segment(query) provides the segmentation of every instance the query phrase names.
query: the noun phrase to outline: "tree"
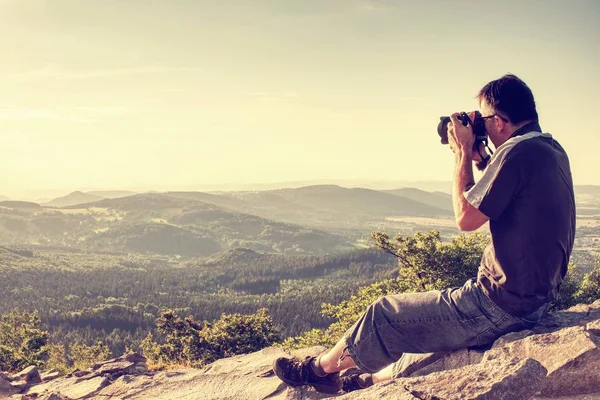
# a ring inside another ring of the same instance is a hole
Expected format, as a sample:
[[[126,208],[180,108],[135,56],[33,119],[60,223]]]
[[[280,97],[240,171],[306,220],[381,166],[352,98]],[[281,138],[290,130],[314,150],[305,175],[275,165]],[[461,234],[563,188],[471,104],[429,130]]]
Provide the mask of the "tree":
[[[69,356],[73,369],[84,370],[89,368],[97,362],[109,360],[111,356],[110,350],[107,345],[100,341],[98,341],[93,345],[87,345],[83,343],[76,343],[71,346]]]
[[[600,298],[600,259],[596,259],[596,266],[588,273],[584,275],[580,286],[575,294],[576,302],[589,304]]]
[[[44,364],[48,356],[48,352],[46,348],[49,332],[39,329],[40,321],[37,311],[30,313],[26,311],[21,312],[16,309],[8,314],[4,315],[0,318],[0,370],[10,371],[15,370],[19,370],[28,366],[33,365],[40,367]]]
[[[191,316],[183,319],[177,316],[171,311],[164,312],[156,321],[157,332],[165,336],[163,344],[155,343],[150,333],[141,344],[143,354],[152,362],[159,366],[166,364],[180,364],[198,367],[222,358],[259,350],[279,341],[279,333],[274,329],[271,317],[267,314],[267,310],[263,308],[251,315],[233,314],[223,314],[220,319],[212,323],[205,322],[201,323],[196,322]]]
[[[462,286],[468,279],[476,276],[483,251],[489,243],[489,236],[479,233],[461,234],[448,243],[443,243],[439,231],[434,230],[425,233],[420,232],[410,236],[397,235],[392,240],[387,233],[377,232],[372,233],[372,238],[376,246],[398,258],[400,269],[399,274],[401,279],[410,291],[440,290],[451,287]]]

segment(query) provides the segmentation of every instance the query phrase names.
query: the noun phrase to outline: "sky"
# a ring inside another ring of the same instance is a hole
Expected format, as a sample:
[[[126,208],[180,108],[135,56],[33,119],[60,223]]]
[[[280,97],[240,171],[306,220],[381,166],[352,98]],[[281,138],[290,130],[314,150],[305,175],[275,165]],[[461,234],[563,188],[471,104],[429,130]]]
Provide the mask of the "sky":
[[[448,147],[440,144],[436,131],[440,116],[479,108],[475,96],[484,84],[512,72],[529,84],[536,99],[541,126],[563,145],[569,154],[575,184],[600,184],[599,165],[600,133],[595,119],[600,109],[600,2],[596,0],[528,0],[508,1],[262,0],[0,0],[0,195],[17,197],[45,189],[201,189],[210,185],[262,183],[307,180],[421,180],[452,181],[454,157]]]

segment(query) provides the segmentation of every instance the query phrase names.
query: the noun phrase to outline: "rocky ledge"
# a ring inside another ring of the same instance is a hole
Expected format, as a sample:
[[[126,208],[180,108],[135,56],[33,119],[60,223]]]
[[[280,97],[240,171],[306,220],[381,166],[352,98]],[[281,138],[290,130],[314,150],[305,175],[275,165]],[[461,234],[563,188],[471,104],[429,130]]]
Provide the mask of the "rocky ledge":
[[[85,371],[77,371],[63,378],[51,370],[40,374],[33,366],[15,375],[0,374],[0,397],[15,400],[74,400],[87,399],[122,400],[129,399],[276,400],[290,400],[336,398],[341,400],[364,399],[420,400],[464,399],[501,399],[512,400],[527,399],[544,400],[558,398],[565,400],[583,400],[600,399],[600,300],[590,305],[579,305],[567,310],[548,315],[534,330],[509,334],[497,340],[491,348],[486,350],[461,350],[443,355],[420,355],[403,370],[406,376],[359,391],[333,396],[322,395],[309,388],[290,388],[278,380],[271,371],[271,365],[276,358],[287,353],[275,346],[250,354],[220,360],[201,369],[182,369],[154,372],[148,371],[144,357],[132,354],[98,364]],[[301,357],[324,349],[312,348],[296,352]]]

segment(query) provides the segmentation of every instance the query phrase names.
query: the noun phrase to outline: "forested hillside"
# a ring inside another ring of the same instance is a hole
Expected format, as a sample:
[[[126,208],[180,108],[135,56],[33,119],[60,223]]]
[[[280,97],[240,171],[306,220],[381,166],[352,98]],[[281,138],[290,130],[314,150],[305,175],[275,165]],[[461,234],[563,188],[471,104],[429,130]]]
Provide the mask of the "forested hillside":
[[[158,256],[69,253],[38,251],[30,252],[3,247],[0,251],[0,315],[15,308],[38,311],[43,324],[62,342],[75,342],[81,339],[88,343],[103,338],[115,354],[124,350],[125,346],[141,339],[153,327],[160,310],[171,309],[185,315],[194,315],[197,320],[217,320],[222,313],[252,313],[263,307],[267,307],[275,322],[286,336],[298,334],[310,328],[326,326],[330,320],[321,315],[321,304],[325,302],[338,302],[361,286],[394,274],[397,268],[393,257],[372,248],[330,255],[300,256],[263,253],[243,248],[228,250],[205,259]]]

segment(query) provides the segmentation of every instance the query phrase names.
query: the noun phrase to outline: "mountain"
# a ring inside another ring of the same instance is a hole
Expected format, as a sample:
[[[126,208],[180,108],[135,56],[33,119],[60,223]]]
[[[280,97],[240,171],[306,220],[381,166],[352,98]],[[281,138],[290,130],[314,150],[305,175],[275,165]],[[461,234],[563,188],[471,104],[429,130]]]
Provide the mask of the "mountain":
[[[370,189],[358,188],[345,188],[334,185],[319,185],[317,186],[310,186],[294,189],[280,189],[272,192],[292,202],[317,209],[327,210],[339,214],[369,215],[382,217],[395,216],[442,216],[451,215],[448,210],[430,205],[402,196]]]
[[[75,191],[65,196],[59,197],[52,200],[42,205],[52,207],[64,207],[82,204],[94,202],[103,199],[104,197],[99,196],[79,191]]]
[[[11,244],[20,243],[101,251],[133,252],[200,257],[205,257],[229,248],[244,247],[258,251],[292,254],[318,254],[342,250],[352,249],[354,239],[343,234],[339,234],[286,222],[281,222],[198,200],[201,199],[241,206],[245,202],[234,198],[201,193],[176,193],[171,194],[159,193],[147,193],[112,199],[104,199],[77,205],[72,205],[61,208],[43,208],[38,205],[35,213],[18,213],[5,208],[0,218],[0,242]],[[23,202],[3,202],[9,205],[17,203],[22,207]],[[78,194],[78,200],[85,198]]]
[[[434,207],[450,211],[453,211],[452,196],[442,192],[428,192],[414,188],[399,188],[401,189],[390,190],[385,192],[410,199]]]
[[[574,188],[575,193],[581,195],[590,195],[598,197],[600,197],[600,186],[596,185],[575,185]]]
[[[195,192],[185,191],[169,191],[162,194],[172,197],[189,201],[197,201],[205,203],[210,203],[222,207],[231,208],[237,210],[244,210],[248,208],[248,205],[245,200],[241,200],[237,198],[220,193]]]
[[[0,195],[0,201],[7,201],[12,200],[8,197]]]
[[[137,194],[138,193],[133,191],[117,190],[98,190],[94,191],[90,191],[84,192],[90,195],[97,196],[103,198],[116,198],[125,197]]]
[[[22,201],[14,201],[8,200],[6,201],[0,201],[0,206],[13,209],[34,210],[39,209],[41,208],[40,204],[32,202]]]
[[[305,187],[260,191],[232,192],[211,192],[220,197],[204,198],[205,200],[227,208],[273,220],[333,231],[359,231],[363,232],[381,228],[387,217],[409,217],[420,216],[429,217],[442,216],[447,217],[453,213],[446,208],[437,207],[394,194],[363,188],[347,188],[335,185],[318,185]],[[225,201],[224,198],[236,199],[235,202]]]
[[[209,256],[222,250],[221,246],[218,241],[214,238],[192,230],[168,224],[154,223],[139,223],[141,224],[119,226],[91,237],[87,240],[100,247],[139,253],[153,253],[188,256],[203,257]]]
[[[102,207],[127,211],[136,211],[140,212],[150,210],[163,210],[171,208],[181,208],[196,202],[196,200],[177,197],[162,193],[143,193],[125,197],[109,199],[103,199],[87,205],[89,206]]]

